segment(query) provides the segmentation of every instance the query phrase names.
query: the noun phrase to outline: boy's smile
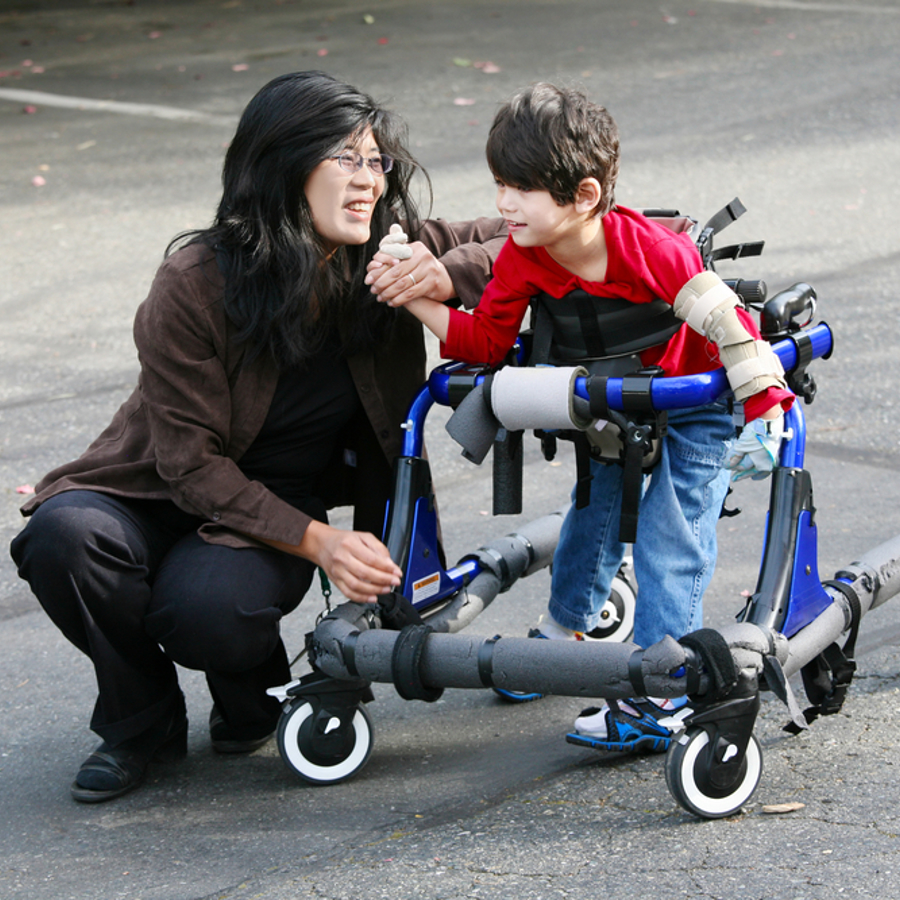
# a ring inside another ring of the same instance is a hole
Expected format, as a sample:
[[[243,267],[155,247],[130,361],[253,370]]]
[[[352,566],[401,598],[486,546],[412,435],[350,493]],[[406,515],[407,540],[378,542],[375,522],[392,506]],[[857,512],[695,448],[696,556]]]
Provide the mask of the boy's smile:
[[[571,226],[574,212],[574,204],[559,206],[547,190],[525,190],[498,183],[496,204],[499,212],[507,222],[509,233],[517,245],[524,247],[548,246],[563,238]]]
[[[587,270],[596,270],[598,250],[602,259],[602,271],[605,272],[605,246],[601,216],[592,215],[596,203],[577,198],[574,202],[560,205],[547,190],[529,190],[512,187],[497,181],[496,205],[498,210],[507,223],[510,237],[518,247],[544,247],[557,262],[583,278]]]

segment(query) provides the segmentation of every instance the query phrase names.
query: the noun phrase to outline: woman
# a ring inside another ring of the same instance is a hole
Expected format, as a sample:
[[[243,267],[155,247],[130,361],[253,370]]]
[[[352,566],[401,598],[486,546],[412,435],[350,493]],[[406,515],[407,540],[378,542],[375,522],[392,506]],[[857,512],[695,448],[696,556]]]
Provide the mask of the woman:
[[[350,600],[370,602],[399,583],[400,571],[373,532],[380,528],[407,405],[424,378],[424,347],[419,325],[406,314],[377,303],[365,283],[366,266],[392,223],[401,220],[413,239],[411,258],[379,272],[372,289],[384,296],[428,296],[475,305],[503,240],[498,219],[465,223],[419,222],[408,188],[416,165],[404,145],[403,125],[366,95],[320,72],[300,72],[273,79],[247,106],[225,158],[222,199],[212,226],[174,241],[134,322],[141,369],[137,389],[82,457],[46,475],[23,511],[31,520],[11,546],[19,571],[59,629],[93,661],[100,691],[90,726],[104,741],[80,768],[71,790],[75,800],[99,803],[140,785],[150,760],[186,754],[187,718],[174,664],[205,671],[213,702],[209,730],[216,751],[251,752],[270,738],[281,710],[265,689],[291,679],[278,624],[303,598],[317,565]],[[354,531],[328,526],[327,508],[354,504]]]

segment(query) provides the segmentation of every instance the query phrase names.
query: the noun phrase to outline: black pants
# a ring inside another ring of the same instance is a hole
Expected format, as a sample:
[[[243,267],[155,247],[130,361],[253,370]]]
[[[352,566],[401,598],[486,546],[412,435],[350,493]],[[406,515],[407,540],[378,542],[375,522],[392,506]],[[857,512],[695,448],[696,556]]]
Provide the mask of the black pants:
[[[67,638],[93,661],[99,692],[90,727],[112,746],[142,733],[169,715],[180,697],[175,664],[205,672],[210,691],[227,724],[237,732],[255,730],[278,719],[279,702],[265,694],[266,688],[290,681],[288,658],[278,630],[281,617],[296,607],[308,589],[315,569],[310,561],[265,548],[236,549],[207,543],[196,533],[201,520],[182,512],[170,501],[122,499],[89,491],[70,491],[42,503],[10,547],[13,559],[46,612]]]

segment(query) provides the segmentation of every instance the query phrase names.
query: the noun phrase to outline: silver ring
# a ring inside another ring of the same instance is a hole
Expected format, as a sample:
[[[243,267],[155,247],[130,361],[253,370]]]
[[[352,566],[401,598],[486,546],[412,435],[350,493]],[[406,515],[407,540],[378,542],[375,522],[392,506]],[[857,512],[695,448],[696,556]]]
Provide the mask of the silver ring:
[[[413,286],[417,286],[417,281],[411,273],[408,273],[407,277],[412,281]]]

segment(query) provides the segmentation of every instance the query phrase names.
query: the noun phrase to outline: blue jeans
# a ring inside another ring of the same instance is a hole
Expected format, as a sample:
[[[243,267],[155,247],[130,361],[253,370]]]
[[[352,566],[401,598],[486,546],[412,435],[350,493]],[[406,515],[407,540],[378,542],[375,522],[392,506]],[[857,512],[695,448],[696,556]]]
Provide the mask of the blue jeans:
[[[732,419],[724,405],[716,404],[670,413],[660,461],[645,480],[633,553],[637,588],[634,641],[645,649],[668,634],[676,638],[702,627],[702,596],[713,574],[717,554],[716,527],[729,482],[729,472],[722,468],[726,451],[725,441],[735,434]],[[612,581],[624,557],[627,547],[618,540],[623,468],[591,461],[592,475],[590,505],[579,510],[572,505],[562,527],[560,541],[554,557],[549,613],[561,626],[584,632],[596,627]]]

